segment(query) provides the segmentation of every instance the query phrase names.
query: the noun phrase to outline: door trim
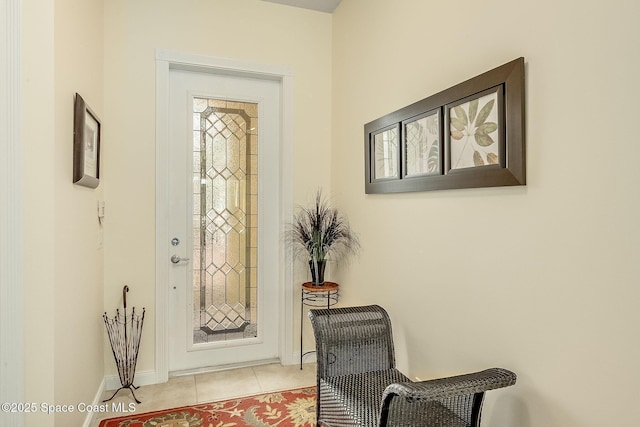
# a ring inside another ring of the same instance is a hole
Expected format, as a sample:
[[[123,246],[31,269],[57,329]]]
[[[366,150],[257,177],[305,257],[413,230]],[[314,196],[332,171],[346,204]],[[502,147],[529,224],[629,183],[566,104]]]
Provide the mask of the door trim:
[[[23,165],[21,120],[22,94],[21,78],[22,30],[21,12],[22,4],[20,0],[5,1],[0,8],[0,20],[4,35],[0,40],[0,49],[1,57],[6,58],[0,65],[0,93],[6,94],[0,101],[0,131],[2,138],[0,145],[0,218],[0,236],[0,255],[0,329],[0,376],[2,380],[0,387],[0,402],[25,402],[24,324],[25,306],[24,302],[23,251]],[[0,415],[0,424],[10,426],[23,426],[25,417],[23,413],[11,413],[3,411]]]
[[[289,67],[175,52],[157,48],[156,53],[156,269],[155,358],[156,383],[167,382],[169,374],[168,359],[169,329],[167,321],[169,310],[168,290],[169,253],[161,250],[158,242],[169,242],[168,206],[169,202],[167,171],[169,166],[168,146],[169,142],[169,73],[171,69],[178,69],[278,81],[281,88],[281,131],[280,150],[281,162],[280,189],[281,195],[280,217],[281,231],[280,235],[284,235],[284,224],[291,223],[293,208],[293,74]],[[293,343],[293,266],[291,249],[284,244],[283,238],[279,246],[280,259],[283,261],[279,267],[280,286],[279,295],[282,310],[279,317],[279,355],[281,362],[286,365],[295,363]]]

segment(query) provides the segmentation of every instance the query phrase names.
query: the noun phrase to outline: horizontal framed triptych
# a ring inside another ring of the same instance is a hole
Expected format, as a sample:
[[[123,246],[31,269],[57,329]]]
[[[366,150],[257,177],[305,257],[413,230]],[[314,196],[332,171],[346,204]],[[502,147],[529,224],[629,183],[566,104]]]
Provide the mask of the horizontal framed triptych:
[[[525,185],[524,58],[520,58],[368,123],[364,126],[365,158],[365,193],[380,193],[422,191],[468,188]]]

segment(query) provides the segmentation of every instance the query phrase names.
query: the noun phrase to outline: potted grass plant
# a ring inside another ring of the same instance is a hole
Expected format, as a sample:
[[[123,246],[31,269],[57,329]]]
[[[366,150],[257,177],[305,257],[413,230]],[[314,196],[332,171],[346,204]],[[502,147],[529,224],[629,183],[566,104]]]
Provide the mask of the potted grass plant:
[[[297,254],[306,257],[311,273],[313,285],[323,285],[326,263],[329,258],[335,261],[345,261],[351,256],[357,254],[360,248],[359,239],[352,230],[346,217],[330,206],[326,199],[322,195],[322,191],[318,189],[315,199],[315,204],[307,208],[301,207],[295,212],[291,230],[291,237]]]

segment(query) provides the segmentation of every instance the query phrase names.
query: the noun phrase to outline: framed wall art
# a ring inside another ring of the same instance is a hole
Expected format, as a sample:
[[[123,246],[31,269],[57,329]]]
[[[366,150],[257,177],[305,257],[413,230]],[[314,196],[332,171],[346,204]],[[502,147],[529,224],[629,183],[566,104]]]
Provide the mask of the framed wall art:
[[[372,134],[373,168],[373,180],[377,182],[392,179],[398,179],[400,169],[399,144],[400,132],[398,124],[395,124]]]
[[[448,170],[452,172],[466,168],[504,164],[504,111],[503,93],[500,86],[498,86],[447,105],[445,113],[447,127],[447,148]]]
[[[402,124],[403,145],[402,149],[403,163],[403,178],[414,178],[433,175],[440,175],[442,168],[442,150],[441,146],[442,134],[440,111],[441,110],[437,109],[403,121]]]
[[[74,143],[73,174],[73,183],[90,188],[95,188],[99,185],[100,173],[100,147],[101,125],[100,121],[96,114],[92,111],[81,96],[77,92],[75,96],[74,115]]]
[[[524,58],[519,58],[506,64],[368,123],[364,127],[365,159],[365,193],[377,193],[441,190],[448,189],[526,185],[525,163]],[[380,169],[388,158],[398,169]],[[396,143],[382,143],[391,133]],[[382,146],[385,151],[379,153]]]

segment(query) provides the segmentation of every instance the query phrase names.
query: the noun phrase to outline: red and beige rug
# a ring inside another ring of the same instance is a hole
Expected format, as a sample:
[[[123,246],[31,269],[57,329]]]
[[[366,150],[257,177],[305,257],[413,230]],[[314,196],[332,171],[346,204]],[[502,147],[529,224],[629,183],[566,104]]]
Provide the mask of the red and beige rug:
[[[316,392],[315,387],[305,388],[264,394],[222,401],[182,407],[171,409],[112,418],[101,421],[98,427],[253,427],[308,427],[315,426]]]

